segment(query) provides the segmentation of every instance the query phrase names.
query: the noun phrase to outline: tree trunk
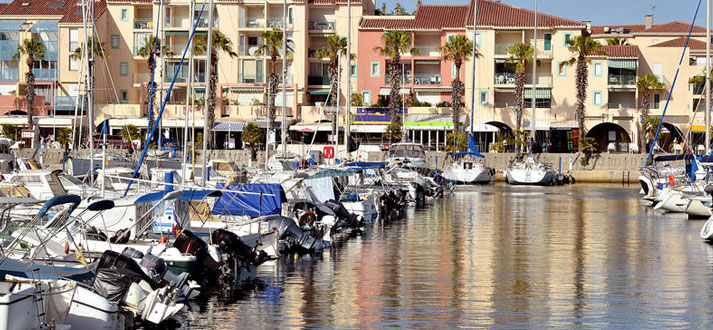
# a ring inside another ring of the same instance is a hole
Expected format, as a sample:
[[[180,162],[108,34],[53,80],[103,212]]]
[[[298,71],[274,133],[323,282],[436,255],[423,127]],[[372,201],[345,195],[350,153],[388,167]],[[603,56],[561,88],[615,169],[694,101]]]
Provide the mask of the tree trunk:
[[[33,73],[33,69],[34,59],[31,53],[27,59],[28,72],[26,74],[26,95],[27,117],[27,125],[28,129],[33,129],[33,117],[34,105],[35,91],[34,89],[35,77]]]
[[[387,72],[391,86],[390,96],[389,103],[389,110],[391,118],[391,123],[395,125],[400,125],[402,119],[400,113],[401,104],[399,104],[400,82],[401,84],[402,74],[400,60],[400,55],[397,54],[389,64],[388,67],[388,72]]]
[[[526,77],[524,72],[516,72],[515,78],[515,82],[516,86],[514,95],[515,101],[516,130],[516,131],[520,131],[522,127],[523,114],[524,104],[524,86]]]
[[[207,148],[212,150],[213,146],[213,138],[214,138],[212,129],[213,129],[215,121],[216,92],[216,87],[218,78],[217,74],[218,66],[218,58],[216,52],[212,50],[211,59],[211,73],[210,77],[208,94],[209,100],[208,98],[207,120],[208,131],[207,132],[208,136],[207,137]]]
[[[338,63],[336,58],[330,61],[330,65],[328,69],[328,73],[330,81],[330,88],[327,105],[330,106],[339,106],[337,103],[337,94],[339,86],[338,76],[339,72]],[[338,120],[337,113],[336,111],[331,114],[331,119],[332,135],[334,136],[337,131],[337,124]]]
[[[586,113],[585,104],[586,96],[588,85],[588,69],[585,54],[580,53],[577,60],[576,79],[576,86],[577,90],[576,95],[576,117],[578,122],[579,134],[580,140],[585,137],[584,125],[584,121]]]
[[[149,134],[153,123],[153,111],[155,100],[156,84],[149,80],[146,85],[148,99],[147,102],[147,110],[148,128]],[[147,63],[150,76],[149,79],[153,76],[152,72],[154,71],[154,63],[155,59],[154,58],[153,53],[151,53],[148,58]]]
[[[643,129],[644,120],[648,117],[648,113],[650,108],[650,90],[647,88],[642,90],[641,111],[641,128],[642,132],[640,133],[642,145],[642,150],[648,152],[647,148],[648,144],[648,139]]]
[[[279,80],[276,71],[277,50],[273,50],[271,56],[271,67],[272,73],[269,75],[268,80],[269,107],[268,109],[269,125],[269,130],[274,132],[276,125],[276,107],[275,103],[276,97],[277,87]]]

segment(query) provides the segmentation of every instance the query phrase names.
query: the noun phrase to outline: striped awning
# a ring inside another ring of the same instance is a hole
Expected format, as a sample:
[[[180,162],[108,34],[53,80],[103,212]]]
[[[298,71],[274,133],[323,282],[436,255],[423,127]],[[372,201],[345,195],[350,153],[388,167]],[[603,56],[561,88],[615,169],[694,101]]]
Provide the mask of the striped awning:
[[[637,68],[637,60],[635,59],[612,59],[608,61],[608,67],[610,68],[614,68],[627,69],[636,70]]]
[[[330,90],[331,89],[317,89],[315,90],[311,90],[307,92],[310,95],[328,95]]]
[[[264,92],[264,88],[262,87],[233,87],[229,88],[224,88],[225,91],[230,90],[230,92],[235,93],[260,93]],[[204,87],[203,90],[205,89]]]
[[[418,93],[437,92],[451,92],[451,87],[416,87],[418,88],[414,88],[414,92]]]
[[[440,64],[440,61],[438,60],[415,60],[415,64]]]
[[[536,98],[541,99],[550,99],[551,97],[551,89],[542,89],[538,88],[536,94]],[[527,87],[524,91],[524,97],[527,98],[532,98],[532,89]]]
[[[214,133],[215,132],[242,132],[246,124],[247,123],[241,122],[219,122],[218,124],[217,122],[213,128]]]

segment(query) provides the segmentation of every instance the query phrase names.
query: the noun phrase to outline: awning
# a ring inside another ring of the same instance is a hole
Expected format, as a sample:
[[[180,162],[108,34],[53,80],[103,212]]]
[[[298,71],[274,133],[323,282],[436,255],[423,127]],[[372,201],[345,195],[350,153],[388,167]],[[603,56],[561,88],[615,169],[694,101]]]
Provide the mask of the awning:
[[[389,88],[381,88],[379,94],[380,95],[386,96],[390,95],[391,89]],[[410,90],[406,88],[402,88],[401,90],[400,88],[400,94],[405,95],[409,94],[410,92]]]
[[[473,131],[476,132],[492,132],[496,133],[500,131],[499,130],[498,128],[492,125],[488,124],[475,124],[473,127]],[[469,131],[472,129],[469,127],[465,129],[467,130],[465,131]]]
[[[260,128],[266,129],[269,127],[269,123],[267,119],[259,119],[261,120],[250,121],[250,123],[254,123],[255,124]],[[276,118],[275,122],[275,126],[277,127],[281,127],[282,119],[283,118]],[[289,122],[293,118],[291,117],[287,117],[287,121]]]
[[[391,115],[370,115],[356,114],[358,115],[353,115],[352,124],[372,124],[391,123]]]
[[[557,122],[552,122],[550,125],[551,129],[563,129],[567,130],[575,128],[578,128],[578,124],[577,121],[561,121]]]
[[[290,126],[289,130],[292,131],[316,132],[331,132],[331,126],[332,126],[331,122],[322,122],[320,123],[307,123],[294,125]],[[343,130],[343,127],[338,127],[339,130]]]
[[[349,130],[353,133],[383,133],[385,132],[388,125],[351,125]]]
[[[515,88],[503,88],[495,87],[495,92],[504,93],[515,93]]]
[[[551,89],[542,89],[538,88],[537,91],[536,97],[539,99],[550,99],[551,97]],[[527,87],[524,91],[524,98],[532,98],[532,89]]]
[[[330,91],[330,89],[317,89],[315,90],[311,90],[307,92],[310,95],[328,95]]]
[[[451,87],[418,87],[413,89],[416,93],[437,92],[451,92]]]
[[[215,132],[241,132],[243,131],[246,124],[247,123],[241,122],[217,122],[213,128],[214,133]]]
[[[545,131],[551,130],[550,129],[550,124],[549,122],[541,121],[536,121],[535,126],[536,130]],[[532,128],[531,122],[528,120],[524,120],[523,123],[523,130],[531,130]]]
[[[444,130],[453,129],[454,124],[453,124],[451,115],[408,115],[405,120],[404,123],[407,129],[414,130]],[[466,117],[465,115],[461,115],[459,120],[462,124],[465,121]]]
[[[636,92],[636,89],[634,88],[626,88],[612,87],[608,87],[609,91],[614,92]]]
[[[691,131],[694,132],[705,132],[705,125],[703,124],[693,124],[691,127]]]
[[[187,31],[165,31],[165,34],[168,35],[189,35],[189,32]]]
[[[636,70],[637,68],[637,60],[635,59],[610,59],[608,62],[608,67],[610,68],[614,68],[627,69]]]
[[[228,90],[232,93],[263,93],[265,88],[261,87],[232,87],[230,88],[223,88],[227,90]],[[205,89],[203,86],[203,90]]]
[[[415,60],[415,64],[436,64],[436,65],[440,64],[440,61],[436,60]]]

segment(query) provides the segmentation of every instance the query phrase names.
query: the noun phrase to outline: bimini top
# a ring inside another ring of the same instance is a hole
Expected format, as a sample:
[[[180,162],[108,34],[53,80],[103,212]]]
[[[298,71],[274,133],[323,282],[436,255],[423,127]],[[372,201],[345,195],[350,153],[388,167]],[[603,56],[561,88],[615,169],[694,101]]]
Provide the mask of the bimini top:
[[[226,188],[224,183],[217,183],[216,188],[230,190],[224,192],[213,208],[212,214],[217,215],[244,215],[252,217],[256,217],[268,215],[281,214],[282,208],[282,203],[287,201],[284,190],[280,184],[233,184]]]

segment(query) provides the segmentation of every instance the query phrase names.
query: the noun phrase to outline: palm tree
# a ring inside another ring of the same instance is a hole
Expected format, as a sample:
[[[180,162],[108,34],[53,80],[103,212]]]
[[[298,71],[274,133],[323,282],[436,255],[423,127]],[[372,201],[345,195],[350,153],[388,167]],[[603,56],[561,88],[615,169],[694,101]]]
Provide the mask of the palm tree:
[[[341,70],[339,66],[339,54],[346,55],[347,42],[346,38],[335,35],[328,37],[326,47],[318,49],[315,53],[315,57],[320,58],[329,58],[329,64],[328,73],[330,81],[330,90],[327,99],[327,106],[339,106],[336,102],[338,86],[338,75]],[[332,114],[332,135],[336,134],[337,128],[337,121],[336,112]]]
[[[144,39],[144,43],[142,47],[137,50],[137,55],[147,58],[147,66],[149,73],[153,73],[155,66],[155,56],[158,52],[160,57],[172,54],[168,46],[162,44],[161,39],[152,35]],[[148,118],[148,126],[150,131],[153,120],[153,113],[155,98],[155,94],[157,85],[154,81],[153,87],[150,80],[146,83],[147,94],[149,97],[150,103],[148,106],[147,114]]]
[[[100,58],[104,59],[108,58],[109,54],[105,47],[104,43],[95,38],[88,35],[86,44],[90,46],[87,49],[87,53],[90,58]],[[80,61],[84,56],[84,43],[81,43],[70,55],[71,60]],[[95,87],[94,81],[95,83],[94,69],[95,61],[89,61],[87,76],[91,81],[91,86]],[[85,93],[84,98],[83,105],[83,109],[87,109],[88,104],[87,93]],[[91,120],[87,124],[92,125]],[[81,137],[76,137],[79,138],[81,141]]]
[[[574,55],[569,60],[560,64],[560,66],[569,65],[576,65],[576,117],[578,122],[579,136],[584,138],[584,118],[586,114],[585,101],[587,96],[588,80],[588,65],[591,61],[587,56],[596,55],[600,55],[604,53],[599,49],[603,46],[589,35],[585,33],[567,41],[568,49]]]
[[[271,63],[271,72],[268,78],[268,86],[269,102],[270,106],[268,110],[269,124],[269,130],[275,130],[276,108],[275,102],[279,78],[276,66],[278,57],[283,46],[283,32],[277,29],[273,29],[272,31],[264,31],[261,36],[264,40],[263,44],[259,46],[255,53],[259,56],[269,56]],[[292,41],[288,39],[286,47],[288,56],[293,50],[292,45]]]
[[[73,129],[64,127],[59,129],[58,128],[56,135],[56,141],[61,145],[65,152],[68,150],[68,146],[72,141],[72,130]]]
[[[516,125],[516,131],[520,131],[522,126],[524,103],[524,86],[526,82],[526,71],[529,64],[533,61],[534,51],[533,47],[529,44],[525,43],[516,43],[507,49],[509,56],[508,63],[515,68],[516,73],[515,76],[515,103]]]
[[[650,109],[651,93],[652,90],[658,90],[662,89],[666,86],[659,81],[655,75],[651,73],[647,73],[638,77],[636,84],[637,88],[640,92],[640,102],[641,106],[640,109],[642,118],[648,117],[648,113]]]
[[[389,107],[391,119],[391,123],[400,125],[401,121],[400,114],[399,93],[402,76],[402,69],[400,59],[402,53],[410,53],[414,55],[418,55],[418,50],[412,47],[412,36],[409,32],[403,31],[395,30],[386,32],[381,36],[385,46],[376,46],[373,50],[377,52],[381,55],[392,59],[387,62],[387,75],[391,88],[389,100]]]
[[[18,45],[17,52],[14,57],[15,60],[19,60],[22,55],[26,57],[27,72],[25,76],[26,82],[27,127],[31,129],[33,126],[33,112],[35,93],[35,77],[33,71],[33,67],[35,60],[42,60],[44,56],[45,47],[43,43],[38,40],[32,39],[25,39]]]
[[[208,133],[208,148],[211,148],[213,139],[211,135],[213,134],[212,129],[214,125],[215,119],[216,87],[218,79],[218,70],[219,52],[223,52],[227,54],[232,58],[237,57],[237,53],[233,51],[232,41],[224,34],[218,30],[212,30],[211,51],[211,73],[209,78],[208,101],[207,117],[209,130]],[[197,54],[201,55],[206,53],[207,43],[207,39],[197,39],[194,48]]]
[[[454,132],[460,132],[460,117],[463,104],[464,83],[460,79],[461,65],[462,67],[463,62],[468,61],[473,52],[474,44],[470,39],[463,35],[458,35],[450,38],[445,45],[438,48],[442,55],[444,61],[453,61],[457,73],[456,77],[452,82],[451,100],[452,106],[452,111],[454,127]],[[476,56],[480,56],[476,49]]]
[[[607,45],[626,45],[628,44],[627,40],[618,36],[613,38],[608,38],[606,39]]]

